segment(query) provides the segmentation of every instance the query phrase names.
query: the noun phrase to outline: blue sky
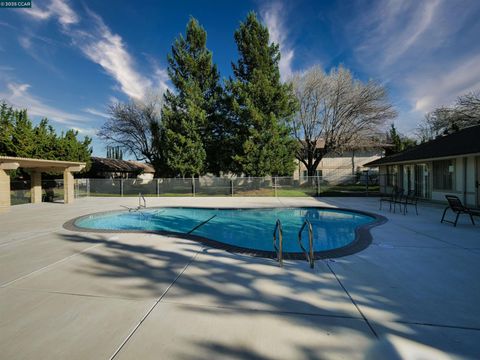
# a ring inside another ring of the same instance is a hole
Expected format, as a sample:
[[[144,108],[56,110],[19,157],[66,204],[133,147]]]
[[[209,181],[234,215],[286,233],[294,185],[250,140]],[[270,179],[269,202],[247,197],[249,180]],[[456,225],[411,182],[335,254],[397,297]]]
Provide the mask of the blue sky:
[[[223,1],[219,0],[143,1],[112,1],[34,0],[32,9],[0,9],[0,98],[18,107],[27,108],[34,119],[46,116],[57,129],[76,128],[81,134],[93,136],[106,118],[106,108],[113,102],[145,97],[149,93],[161,91],[170,85],[166,71],[166,56],[175,37],[184,30],[190,15],[196,17],[208,32],[208,45],[223,77],[231,76],[231,63],[238,55],[232,34],[249,11],[254,10],[269,28],[272,40],[280,44],[282,56],[280,70],[284,79],[296,72],[303,71],[314,65],[321,65],[325,70],[343,64],[362,80],[374,79],[384,84],[389,90],[391,100],[400,114],[394,123],[403,133],[412,134],[425,113],[440,105],[451,105],[460,94],[480,89],[480,1],[441,0],[323,1]],[[94,154],[105,156],[105,144],[94,137]]]

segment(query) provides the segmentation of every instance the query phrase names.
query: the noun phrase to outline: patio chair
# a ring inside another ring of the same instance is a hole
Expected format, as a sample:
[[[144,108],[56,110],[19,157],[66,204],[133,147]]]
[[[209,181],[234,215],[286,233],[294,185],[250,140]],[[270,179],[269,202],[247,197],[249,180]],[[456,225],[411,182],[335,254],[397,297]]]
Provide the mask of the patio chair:
[[[404,198],[404,215],[408,212],[407,207],[409,205],[411,205],[415,207],[416,214],[418,217],[418,210],[417,206],[418,200],[418,195],[417,197],[414,190],[409,190],[407,194]]]
[[[394,211],[395,213],[396,204],[399,204],[401,211],[401,204],[400,202],[403,196],[403,194],[404,190],[398,187],[393,187],[391,194],[385,196],[380,199],[380,211],[382,208],[382,203],[384,202],[388,202],[389,204],[389,211],[393,210],[392,209],[392,205],[394,205]]]
[[[394,214],[396,211],[396,205],[398,204],[400,212],[402,211],[402,205],[404,205],[404,199],[405,195],[404,193],[404,189],[400,188],[398,188],[394,195],[393,202],[393,206]]]
[[[470,216],[471,221],[474,226],[475,224],[472,216],[480,216],[480,210],[473,210],[468,208],[463,205],[461,201],[457,196],[451,195],[445,195],[446,198],[449,204],[445,209],[442,216],[441,223],[446,222],[453,224],[455,228],[460,214],[466,214]],[[455,221],[445,220],[445,216],[448,209],[451,209],[456,215]]]
[[[391,210],[391,205],[393,201],[395,194],[395,193],[397,190],[396,186],[395,188],[394,186],[390,194],[383,194],[381,198],[380,199],[380,204],[379,211],[380,209],[381,211],[383,202],[388,202]]]

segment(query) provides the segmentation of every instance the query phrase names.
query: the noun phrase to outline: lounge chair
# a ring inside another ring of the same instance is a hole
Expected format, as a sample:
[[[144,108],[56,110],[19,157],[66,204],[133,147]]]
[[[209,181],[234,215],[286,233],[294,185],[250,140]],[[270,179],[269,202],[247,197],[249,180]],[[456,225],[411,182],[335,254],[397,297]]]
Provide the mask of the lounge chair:
[[[474,226],[475,224],[472,216],[480,216],[480,210],[473,210],[468,208],[463,205],[461,201],[457,196],[449,195],[445,195],[446,198],[449,204],[445,209],[440,223],[447,222],[452,224],[456,227],[457,222],[460,214],[466,214],[470,216],[471,221]],[[451,209],[456,215],[455,221],[445,220],[445,215],[448,209]]]
[[[418,198],[416,195],[414,190],[409,190],[406,196],[404,196],[404,215],[408,212],[407,207],[407,205],[411,205],[415,207],[416,215],[418,215],[418,210],[417,206]]]

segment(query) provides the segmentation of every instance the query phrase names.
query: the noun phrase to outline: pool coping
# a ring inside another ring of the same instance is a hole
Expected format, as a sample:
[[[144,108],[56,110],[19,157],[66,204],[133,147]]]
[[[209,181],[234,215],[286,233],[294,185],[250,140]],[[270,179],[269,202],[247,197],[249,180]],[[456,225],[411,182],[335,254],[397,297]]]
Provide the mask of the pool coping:
[[[314,254],[314,260],[341,257],[357,253],[367,248],[371,243],[373,239],[369,229],[389,222],[387,218],[378,214],[365,211],[346,208],[342,208],[321,206],[303,206],[247,207],[239,207],[235,208],[231,207],[165,206],[146,208],[148,209],[177,208],[220,210],[240,210],[271,209],[319,209],[336,210],[355,213],[372,217],[374,221],[370,223],[358,226],[355,230],[355,239],[350,243],[342,247],[334,249],[316,252]],[[224,243],[201,236],[191,234],[168,231],[136,230],[91,229],[79,227],[74,223],[80,219],[88,216],[129,211],[127,210],[112,210],[86,214],[72,219],[63,224],[63,228],[70,231],[92,233],[134,233],[153,234],[191,240],[205,245],[211,247],[223,250],[227,252],[249,255],[253,257],[260,257],[273,259],[277,259],[277,253],[273,251],[258,250],[246,248]],[[301,252],[291,253],[283,253],[283,260],[306,260],[305,254]]]

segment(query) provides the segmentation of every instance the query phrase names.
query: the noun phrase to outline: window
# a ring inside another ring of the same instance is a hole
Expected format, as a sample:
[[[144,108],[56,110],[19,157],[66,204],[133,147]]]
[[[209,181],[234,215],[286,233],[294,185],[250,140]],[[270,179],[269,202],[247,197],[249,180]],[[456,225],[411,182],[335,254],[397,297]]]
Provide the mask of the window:
[[[433,188],[440,190],[453,190],[454,160],[445,160],[441,161],[433,161]]]

